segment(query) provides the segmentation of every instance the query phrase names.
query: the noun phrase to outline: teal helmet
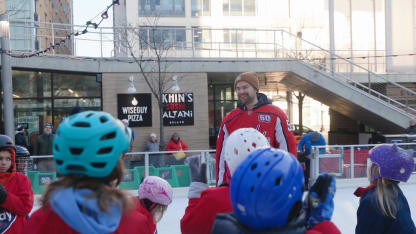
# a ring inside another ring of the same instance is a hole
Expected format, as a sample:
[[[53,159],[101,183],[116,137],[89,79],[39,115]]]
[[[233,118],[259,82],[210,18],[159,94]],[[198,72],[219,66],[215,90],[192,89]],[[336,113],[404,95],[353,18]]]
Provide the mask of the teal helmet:
[[[128,151],[130,143],[130,131],[121,121],[116,119],[106,112],[92,111],[85,111],[68,117],[60,124],[54,136],[53,145],[53,153],[56,166],[58,172],[63,175],[72,174],[78,174],[98,178],[103,178],[109,175],[114,169],[121,154]]]

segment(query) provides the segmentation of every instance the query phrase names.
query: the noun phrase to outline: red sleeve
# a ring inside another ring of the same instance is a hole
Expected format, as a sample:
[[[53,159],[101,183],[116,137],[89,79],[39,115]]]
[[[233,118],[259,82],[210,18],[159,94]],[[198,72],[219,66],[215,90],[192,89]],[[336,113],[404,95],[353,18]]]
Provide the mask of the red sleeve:
[[[220,126],[220,128],[219,133],[217,137],[216,148],[216,185],[218,185],[219,176],[220,170],[220,156],[221,158],[223,144],[225,141],[224,123],[225,117]]]
[[[231,202],[223,196],[228,195],[228,190],[220,191],[219,193],[208,190],[206,190],[201,194],[201,198],[193,198],[189,199],[188,206],[185,211],[185,214],[181,220],[181,230],[182,234],[192,234],[196,233],[201,234],[207,234],[211,233],[211,230],[214,223],[215,219],[217,213],[232,212]]]
[[[166,147],[165,151],[175,151],[176,149],[174,146],[172,141],[169,141]]]
[[[311,229],[307,230],[306,234],[341,234],[340,230],[335,226],[335,224],[330,221],[324,221],[312,227]]]
[[[188,150],[188,147],[181,139],[180,143],[181,141],[182,150],[185,150],[183,151]]]
[[[18,188],[16,193],[7,192],[7,196],[5,201],[0,206],[4,208],[10,212],[19,216],[25,216],[29,214],[33,207],[34,199],[33,191],[31,187],[29,179],[23,174],[18,173],[20,174],[16,174],[16,181]]]
[[[192,229],[193,230],[195,231],[199,224],[196,224],[195,219],[201,221],[194,216],[199,216],[194,213],[197,212],[197,208],[199,203],[201,199],[199,198],[190,198],[188,202],[188,205],[185,211],[184,215],[180,221],[181,232],[184,234],[188,233],[192,233]]]
[[[278,109],[278,118],[276,119],[275,132],[276,145],[280,146],[278,148],[286,151],[291,153],[295,158],[296,156],[296,141],[290,124],[285,113],[282,110]]]

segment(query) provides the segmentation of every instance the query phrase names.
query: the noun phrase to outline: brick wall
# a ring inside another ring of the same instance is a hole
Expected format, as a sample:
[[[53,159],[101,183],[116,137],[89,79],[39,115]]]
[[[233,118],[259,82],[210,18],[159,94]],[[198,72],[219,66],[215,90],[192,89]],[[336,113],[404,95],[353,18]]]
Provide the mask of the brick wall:
[[[165,127],[165,144],[169,141],[173,132],[178,132],[182,140],[188,145],[189,149],[209,149],[209,136],[208,95],[207,77],[206,73],[188,73],[185,75],[178,74],[178,84],[180,88],[180,92],[192,92],[194,96],[194,126]],[[117,118],[117,94],[126,93],[129,86],[128,78],[131,74],[135,76],[135,87],[138,93],[151,93],[149,88],[139,73],[135,74],[125,73],[105,73],[102,80],[103,94],[103,110],[110,113]],[[152,127],[137,127],[133,128],[135,132],[135,139],[133,151],[143,151],[145,144],[149,138],[149,134],[153,132],[157,134],[159,140],[159,112],[156,99],[152,95]],[[172,75],[168,75],[170,78]]]

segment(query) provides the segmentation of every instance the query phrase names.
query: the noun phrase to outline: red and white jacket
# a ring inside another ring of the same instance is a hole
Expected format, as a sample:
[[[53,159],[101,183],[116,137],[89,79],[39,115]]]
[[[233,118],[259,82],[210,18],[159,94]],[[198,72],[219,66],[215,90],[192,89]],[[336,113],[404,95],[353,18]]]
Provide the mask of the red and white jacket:
[[[258,102],[252,109],[248,110],[244,105],[238,104],[238,107],[225,116],[221,124],[216,146],[216,178],[217,186],[225,182],[225,174],[224,145],[229,135],[234,131],[241,128],[253,128],[264,134],[269,141],[271,146],[289,152],[296,157],[296,142],[289,122],[285,113],[281,109],[276,106],[272,105],[264,94],[257,93]]]

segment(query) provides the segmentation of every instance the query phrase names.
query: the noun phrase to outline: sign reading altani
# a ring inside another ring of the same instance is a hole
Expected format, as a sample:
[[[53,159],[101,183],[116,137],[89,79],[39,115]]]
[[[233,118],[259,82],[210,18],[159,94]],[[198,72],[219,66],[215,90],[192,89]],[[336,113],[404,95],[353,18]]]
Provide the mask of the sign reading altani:
[[[164,126],[181,126],[194,125],[193,102],[193,93],[166,93],[162,95],[163,107],[163,122]]]

